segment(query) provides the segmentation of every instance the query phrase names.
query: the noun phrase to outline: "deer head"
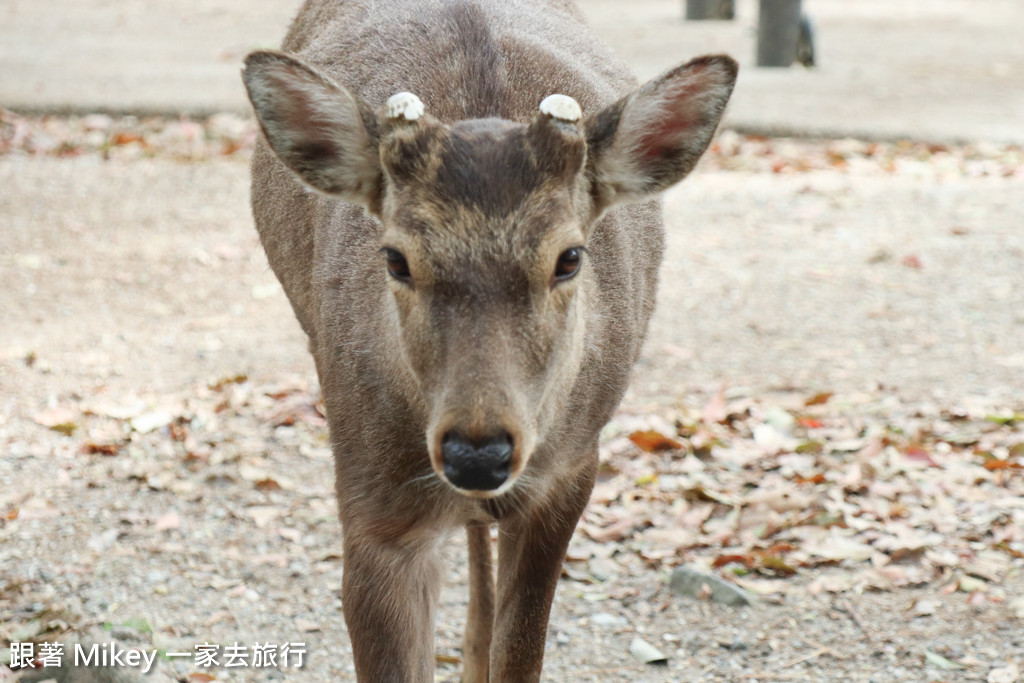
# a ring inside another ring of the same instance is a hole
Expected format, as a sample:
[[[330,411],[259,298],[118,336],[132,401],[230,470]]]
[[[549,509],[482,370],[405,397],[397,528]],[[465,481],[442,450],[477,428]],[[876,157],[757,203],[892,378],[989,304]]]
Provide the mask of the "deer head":
[[[555,417],[562,414],[587,353],[587,328],[599,290],[594,264],[601,257],[587,248],[596,223],[614,205],[649,199],[688,174],[712,138],[734,84],[737,66],[728,56],[702,57],[671,71],[610,106],[584,117],[577,102],[563,94],[547,97],[529,122],[483,119],[446,123],[434,119],[417,96],[399,92],[377,111],[305,63],[279,52],[257,52],[247,57],[244,79],[268,144],[299,180],[322,194],[362,205],[379,227],[380,286],[389,288],[387,318],[401,349],[401,371],[409,375],[426,410],[426,444],[436,474],[466,495],[481,498],[499,496],[515,484]]]

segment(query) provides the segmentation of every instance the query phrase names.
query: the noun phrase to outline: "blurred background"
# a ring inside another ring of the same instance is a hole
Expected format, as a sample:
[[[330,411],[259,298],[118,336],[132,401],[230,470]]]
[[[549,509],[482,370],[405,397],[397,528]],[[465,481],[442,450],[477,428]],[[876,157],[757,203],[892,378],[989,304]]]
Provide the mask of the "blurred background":
[[[1015,0],[803,0],[803,11],[813,22],[817,52],[816,69],[744,69],[727,122],[729,127],[786,133],[941,140],[1022,142],[1021,120],[1024,115],[1024,12]],[[207,113],[248,111],[237,75],[240,59],[252,48],[278,46],[285,27],[301,3],[297,0],[181,0],[172,4],[141,0],[47,0],[2,0],[0,102],[15,111],[52,110]],[[730,52],[747,68],[755,64],[758,0],[736,0],[734,21],[685,21],[685,0],[584,0],[580,4],[594,28],[645,80],[692,55],[707,52]]]

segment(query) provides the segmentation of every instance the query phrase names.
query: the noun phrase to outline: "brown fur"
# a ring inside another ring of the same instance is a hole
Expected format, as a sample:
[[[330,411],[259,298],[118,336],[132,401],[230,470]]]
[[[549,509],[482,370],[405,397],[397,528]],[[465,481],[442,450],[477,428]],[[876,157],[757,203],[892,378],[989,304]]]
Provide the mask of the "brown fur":
[[[724,57],[700,58],[637,90],[628,74],[583,26],[578,11],[568,2],[535,0],[462,2],[441,0],[308,0],[294,22],[281,52],[250,55],[244,77],[265,135],[253,158],[253,210],[264,247],[309,339],[322,386],[334,448],[345,557],[343,601],[360,681],[432,681],[433,622],[439,588],[439,547],[452,528],[466,526],[470,543],[471,593],[465,648],[465,682],[539,680],[548,613],[566,547],[594,483],[597,435],[622,397],[651,313],[662,246],[660,208],[652,194],[685,177],[709,142],[736,77],[735,63]],[[450,432],[475,440],[507,432],[512,445],[509,481],[496,491],[458,489],[445,483],[442,442]],[[420,96],[427,114],[415,121],[388,119],[379,113],[388,97],[403,90]],[[577,125],[537,113],[538,102],[555,92],[577,99],[586,118]],[[578,275],[562,282],[554,274],[559,255],[575,246],[586,249]],[[411,276],[404,282],[387,275],[382,247],[404,254]],[[492,576],[488,526],[500,526],[496,584]]]

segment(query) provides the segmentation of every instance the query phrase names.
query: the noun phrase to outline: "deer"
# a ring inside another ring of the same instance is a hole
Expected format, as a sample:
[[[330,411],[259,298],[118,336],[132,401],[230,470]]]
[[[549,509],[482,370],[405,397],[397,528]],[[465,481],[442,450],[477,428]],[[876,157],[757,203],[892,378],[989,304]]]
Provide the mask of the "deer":
[[[434,635],[444,550],[455,530],[466,529],[469,596],[462,655],[464,683],[539,681],[549,616],[567,548],[596,480],[599,435],[623,397],[652,313],[664,238],[659,194],[684,178],[709,146],[731,94],[739,67],[728,55],[699,56],[642,85],[590,31],[579,8],[567,0],[305,0],[278,51],[260,50],[247,55],[242,76],[261,131],[252,159],[251,207],[261,244],[307,338],[317,372],[332,446],[342,538],[342,604],[358,682],[421,683],[434,680]]]

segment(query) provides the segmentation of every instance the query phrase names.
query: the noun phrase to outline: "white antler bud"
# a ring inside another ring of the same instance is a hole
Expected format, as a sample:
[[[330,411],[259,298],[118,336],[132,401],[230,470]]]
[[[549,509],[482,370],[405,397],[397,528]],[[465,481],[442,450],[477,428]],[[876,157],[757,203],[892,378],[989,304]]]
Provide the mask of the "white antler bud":
[[[398,119],[403,118],[408,121],[414,121],[418,119],[423,115],[425,110],[422,101],[414,94],[407,92],[401,92],[392,96],[387,100],[386,107],[386,116],[390,119]]]
[[[580,105],[571,97],[559,94],[553,94],[544,99],[539,106],[542,113],[559,120],[574,123],[580,120],[582,113]]]

